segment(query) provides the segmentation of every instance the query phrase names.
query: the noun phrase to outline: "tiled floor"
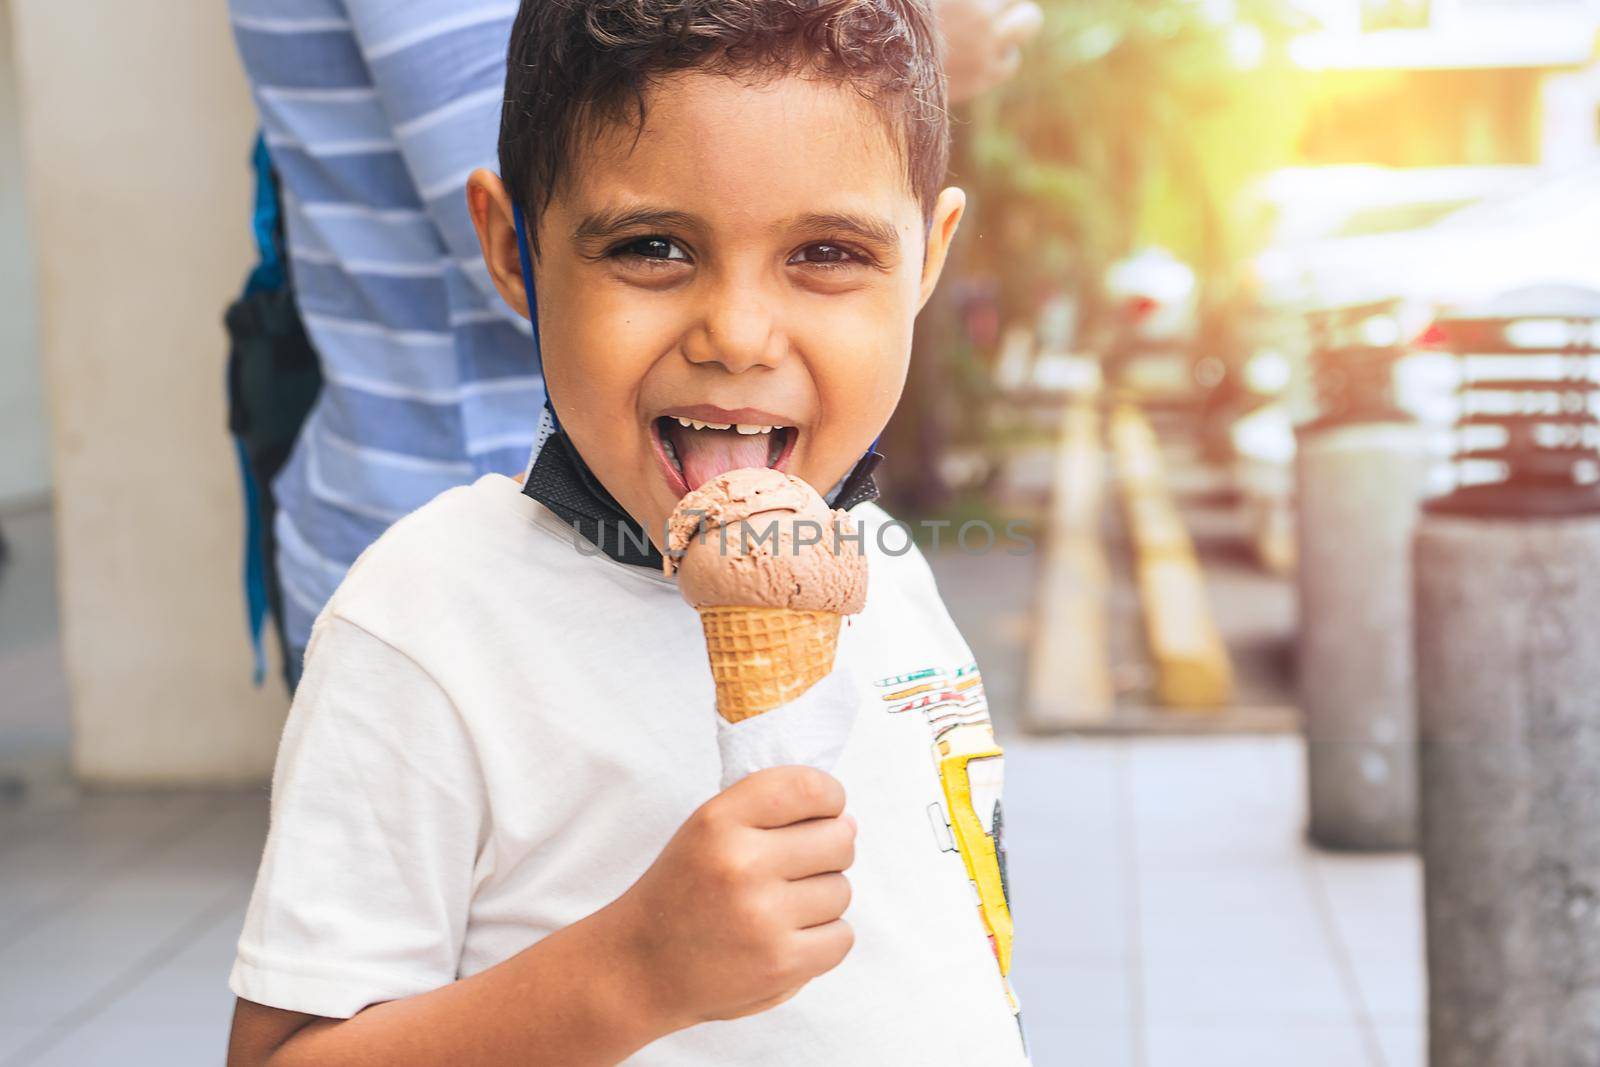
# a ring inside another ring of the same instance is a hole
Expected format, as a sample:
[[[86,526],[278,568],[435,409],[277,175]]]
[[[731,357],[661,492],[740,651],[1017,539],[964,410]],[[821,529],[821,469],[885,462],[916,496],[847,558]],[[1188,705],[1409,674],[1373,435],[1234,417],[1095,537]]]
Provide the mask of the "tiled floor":
[[[1417,869],[1412,859],[1320,856],[1300,844],[1299,743],[1289,739],[1031,742],[1012,739],[1007,794],[1010,865],[1019,933],[1015,977],[1038,1067],[1421,1067],[1422,991]],[[264,798],[259,794],[92,796],[53,810],[0,810],[0,1063],[6,1066],[215,1065],[221,1061],[231,1002],[224,982],[264,827]]]
[[[1007,794],[1007,820],[1019,936],[1016,972],[1039,1067],[1088,1063],[1100,1067],[1421,1067],[1423,1000],[1419,870],[1413,857],[1346,857],[1318,854],[1301,843],[1301,748],[1294,738],[1011,743]]]
[[[222,985],[265,827],[265,807],[260,794],[92,795],[66,807],[7,813],[0,835],[0,1017],[0,1064],[219,1064],[231,999]]]

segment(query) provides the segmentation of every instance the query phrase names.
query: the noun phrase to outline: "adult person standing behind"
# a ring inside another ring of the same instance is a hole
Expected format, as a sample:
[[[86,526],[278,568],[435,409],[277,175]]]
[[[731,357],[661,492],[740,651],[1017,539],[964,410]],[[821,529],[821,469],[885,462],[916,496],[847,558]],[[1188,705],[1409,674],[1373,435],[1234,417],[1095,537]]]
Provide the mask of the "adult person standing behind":
[[[545,395],[531,331],[499,301],[483,266],[463,193],[467,177],[476,167],[495,167],[508,41],[518,3],[501,0],[229,0],[233,27],[281,186],[290,263],[299,309],[322,366],[323,389],[275,486],[278,569],[293,675],[315,618],[355,558],[393,522],[443,491],[489,473],[525,470]],[[952,99],[982,92],[1014,72],[1020,46],[1039,27],[1039,8],[1012,0],[935,0],[949,46]]]
[[[288,464],[276,481],[278,558],[286,638],[297,662],[315,618],[353,560],[393,522],[441,492],[486,473],[518,470],[526,463],[544,392],[527,324],[504,311],[484,272],[462,194],[467,174],[493,160],[499,127],[507,44],[517,4],[491,0],[230,0],[233,28],[280,181],[291,270],[301,317],[321,362],[323,385]]]

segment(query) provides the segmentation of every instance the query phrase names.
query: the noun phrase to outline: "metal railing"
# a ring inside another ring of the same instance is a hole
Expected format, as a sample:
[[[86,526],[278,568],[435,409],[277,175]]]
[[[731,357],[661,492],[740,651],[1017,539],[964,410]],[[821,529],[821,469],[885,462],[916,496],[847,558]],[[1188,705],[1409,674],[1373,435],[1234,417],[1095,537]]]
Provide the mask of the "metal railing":
[[[1399,301],[1386,301],[1319,312],[1307,316],[1312,338],[1312,369],[1318,415],[1302,429],[1314,429],[1371,422],[1412,421],[1412,416],[1398,403],[1395,386],[1395,366],[1408,353],[1408,325]]]
[[[1460,369],[1452,462],[1455,490],[1430,505],[1436,511],[1493,517],[1600,514],[1600,315],[1458,315],[1441,317],[1430,332],[1436,343],[1457,358]]]

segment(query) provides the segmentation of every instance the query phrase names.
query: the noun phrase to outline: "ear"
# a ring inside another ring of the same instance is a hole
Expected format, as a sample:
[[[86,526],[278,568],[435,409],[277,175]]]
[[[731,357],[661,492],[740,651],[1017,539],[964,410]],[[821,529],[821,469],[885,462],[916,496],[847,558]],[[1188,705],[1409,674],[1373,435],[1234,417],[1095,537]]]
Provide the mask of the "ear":
[[[510,307],[525,318],[529,317],[528,299],[522,273],[512,202],[500,178],[488,169],[477,169],[469,178],[466,191],[468,206],[479,241],[482,254],[490,276],[501,296]]]
[[[960,188],[951,187],[943,190],[935,202],[923,263],[918,308],[919,312],[931,296],[939,281],[949,250],[965,210],[965,194]]]

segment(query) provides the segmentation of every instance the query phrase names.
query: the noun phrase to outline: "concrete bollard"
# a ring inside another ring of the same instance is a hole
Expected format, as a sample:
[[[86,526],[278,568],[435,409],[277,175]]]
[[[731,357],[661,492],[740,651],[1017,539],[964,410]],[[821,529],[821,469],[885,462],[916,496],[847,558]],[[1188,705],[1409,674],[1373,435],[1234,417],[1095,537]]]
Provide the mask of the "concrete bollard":
[[[1461,365],[1454,493],[1428,505],[1416,542],[1421,837],[1425,887],[1431,1067],[1600,1067],[1600,479],[1600,294],[1545,286],[1511,293],[1474,309],[1457,309],[1434,325]]]
[[[1424,857],[1431,1067],[1592,1067],[1600,1064],[1600,517],[1496,518],[1429,513],[1419,525],[1416,554],[1422,852]]]
[[[1412,630],[1411,543],[1430,468],[1425,433],[1416,424],[1395,421],[1316,425],[1301,432],[1297,449],[1297,537],[1299,608],[1298,679],[1307,742],[1310,836],[1319,845],[1337,849],[1384,850],[1411,848],[1415,840],[1415,673],[1410,634]]]

